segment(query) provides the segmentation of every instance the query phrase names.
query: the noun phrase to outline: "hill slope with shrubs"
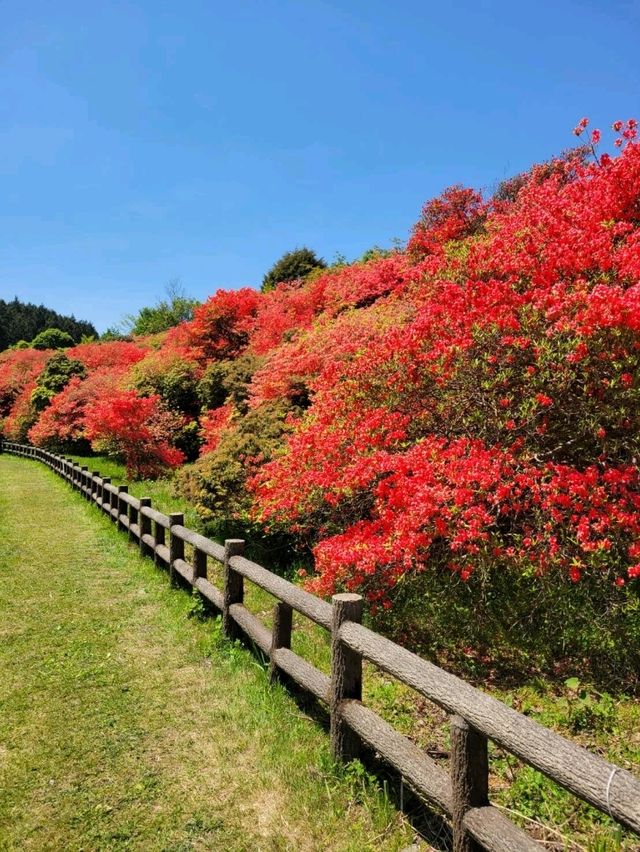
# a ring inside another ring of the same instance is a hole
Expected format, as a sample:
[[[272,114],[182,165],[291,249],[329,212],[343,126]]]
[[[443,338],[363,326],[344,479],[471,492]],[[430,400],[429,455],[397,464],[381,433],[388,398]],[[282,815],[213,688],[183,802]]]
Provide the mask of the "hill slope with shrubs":
[[[183,465],[176,480],[214,532],[241,531],[300,566],[310,588],[321,595],[344,589],[364,593],[379,624],[405,641],[443,653],[448,630],[461,637],[453,657],[479,662],[508,635],[519,640],[518,665],[561,664],[567,655],[598,671],[615,660],[623,675],[640,670],[637,650],[627,633],[638,628],[640,569],[640,375],[640,148],[634,121],[614,124],[620,155],[584,157],[584,149],[530,170],[487,200],[471,189],[454,186],[426,205],[405,249],[363,262],[321,270],[266,290],[219,291],[195,310],[193,319],[162,334],[126,341],[82,344],[64,351],[71,365],[56,362],[56,373],[69,379],[48,396],[39,380],[54,353],[28,350],[0,354],[0,408],[5,436],[59,449],[109,452],[126,460],[130,475],[153,475]]]

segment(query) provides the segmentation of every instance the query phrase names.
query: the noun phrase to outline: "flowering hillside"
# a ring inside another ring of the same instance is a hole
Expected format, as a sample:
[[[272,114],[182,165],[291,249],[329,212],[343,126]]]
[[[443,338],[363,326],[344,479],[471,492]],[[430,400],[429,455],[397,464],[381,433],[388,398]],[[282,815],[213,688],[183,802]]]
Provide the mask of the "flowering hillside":
[[[312,547],[316,563],[308,585],[323,595],[342,588],[364,592],[374,608],[389,609],[407,578],[438,570],[460,584],[491,569],[531,578],[549,576],[572,585],[595,575],[614,590],[637,585],[640,577],[640,374],[640,151],[634,120],[614,125],[619,156],[564,156],[504,185],[492,200],[458,186],[426,205],[405,250],[330,269],[261,294],[251,289],[217,293],[195,310],[194,319],[158,336],[127,342],[82,344],[65,353],[85,366],[85,376],[74,375],[40,413],[30,403],[36,382],[52,352],[8,351],[0,355],[0,409],[6,436],[53,447],[106,449],[126,459],[131,473],[148,475],[192,459],[178,480],[206,520],[239,524],[287,536],[299,548]]]

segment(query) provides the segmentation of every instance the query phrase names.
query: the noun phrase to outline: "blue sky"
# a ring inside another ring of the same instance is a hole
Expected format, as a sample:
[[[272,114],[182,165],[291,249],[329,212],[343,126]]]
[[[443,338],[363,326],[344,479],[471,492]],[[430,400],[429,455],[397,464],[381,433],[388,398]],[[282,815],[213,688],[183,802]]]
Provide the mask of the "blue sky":
[[[189,294],[202,299],[220,287],[258,286],[265,271],[284,251],[306,244],[330,261],[338,251],[351,259],[374,244],[388,245],[393,237],[405,239],[424,202],[454,182],[485,188],[572,144],[571,128],[585,114],[604,131],[615,118],[640,117],[640,5],[635,2],[460,2],[456,3],[292,0],[88,2],[4,0],[0,12],[0,297],[33,301],[93,321],[101,332],[125,315],[160,298],[168,280],[178,277]]]

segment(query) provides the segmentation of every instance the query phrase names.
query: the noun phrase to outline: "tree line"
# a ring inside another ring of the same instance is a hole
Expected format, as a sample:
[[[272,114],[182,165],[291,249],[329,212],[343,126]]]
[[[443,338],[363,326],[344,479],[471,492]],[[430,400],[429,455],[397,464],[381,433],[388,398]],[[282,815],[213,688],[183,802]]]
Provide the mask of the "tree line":
[[[97,332],[94,326],[89,322],[75,319],[73,315],[63,315],[45,306],[21,302],[17,297],[10,301],[0,300],[0,352],[22,341],[30,342],[40,333],[51,328],[56,328],[70,335],[74,342],[79,343],[83,337],[97,337]]]

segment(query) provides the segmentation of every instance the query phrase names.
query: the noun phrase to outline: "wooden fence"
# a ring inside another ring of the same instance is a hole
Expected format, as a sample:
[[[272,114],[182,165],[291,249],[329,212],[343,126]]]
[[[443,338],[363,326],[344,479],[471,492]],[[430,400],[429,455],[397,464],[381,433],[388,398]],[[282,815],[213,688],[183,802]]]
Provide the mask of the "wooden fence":
[[[151,499],[129,496],[126,485],[117,485],[62,456],[35,447],[5,442],[4,451],[42,461],[102,510],[156,563],[167,567],[173,582],[178,574],[221,612],[224,632],[230,639],[246,635],[269,659],[272,678],[283,672],[329,707],[332,751],[336,759],[349,760],[359,755],[365,743],[399,772],[417,794],[451,818],[455,852],[478,850],[539,850],[543,848],[488,801],[489,764],[487,745],[489,739],[640,836],[640,780],[626,770],[604,760],[362,625],[362,598],[352,594],[337,594],[330,604],[243,557],[244,541],[228,539],[223,546],[185,527],[182,513],[164,514],[151,507]],[[450,772],[446,771],[423,751],[362,703],[362,662],[366,659],[451,714]],[[332,665],[330,678],[291,650],[292,614],[295,610],[332,633]],[[277,598],[271,630],[243,605],[245,578]],[[206,576],[209,558],[224,565],[224,589],[217,589]],[[185,560],[185,542],[193,547],[192,563]]]

